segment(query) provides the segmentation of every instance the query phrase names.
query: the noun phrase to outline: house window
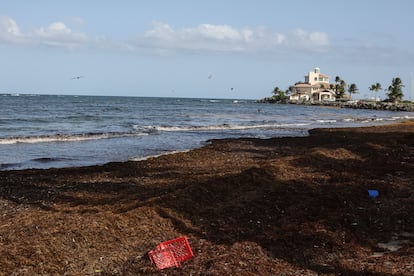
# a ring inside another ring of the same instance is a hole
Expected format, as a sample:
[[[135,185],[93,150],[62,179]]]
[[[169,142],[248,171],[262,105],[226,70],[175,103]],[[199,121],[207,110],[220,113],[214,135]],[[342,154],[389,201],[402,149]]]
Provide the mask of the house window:
[[[315,76],[314,81],[317,81],[317,77],[316,78]]]

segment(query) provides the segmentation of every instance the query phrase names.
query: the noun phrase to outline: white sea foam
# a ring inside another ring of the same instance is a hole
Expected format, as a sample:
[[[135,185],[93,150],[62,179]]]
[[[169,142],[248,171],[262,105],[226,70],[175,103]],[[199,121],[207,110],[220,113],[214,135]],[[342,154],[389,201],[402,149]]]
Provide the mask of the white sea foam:
[[[353,122],[356,120],[353,118],[346,118],[342,121],[347,122]]]
[[[227,124],[217,125],[195,126],[137,126],[139,125],[134,126],[134,129],[146,130],[149,133],[157,131],[168,132],[188,132],[195,131],[193,132],[202,131],[206,131],[229,130],[238,130],[261,129],[273,129],[288,128],[292,128],[303,127],[311,125],[310,123],[293,123],[291,124],[262,124],[240,125],[233,125]]]
[[[39,136],[17,137],[12,137],[0,138],[0,144],[5,145],[15,144],[22,143],[31,144],[40,143],[63,142],[78,142],[92,140],[106,139],[124,137],[131,137],[148,135],[148,133],[98,133],[94,134],[89,134],[67,135],[59,135]]]
[[[167,155],[173,155],[173,154],[189,152],[191,150],[189,149],[185,150],[179,150],[171,151],[159,154],[146,156],[140,157],[135,157],[128,160],[132,161],[144,161],[152,158],[156,158]]]
[[[317,120],[318,123],[335,123],[338,121],[333,119],[331,120]]]

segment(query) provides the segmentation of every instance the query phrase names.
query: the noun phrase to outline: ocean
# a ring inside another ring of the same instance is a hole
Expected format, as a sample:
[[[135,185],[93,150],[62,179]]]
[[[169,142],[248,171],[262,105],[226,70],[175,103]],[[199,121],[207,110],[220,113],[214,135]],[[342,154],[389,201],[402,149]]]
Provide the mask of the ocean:
[[[384,124],[407,118],[414,118],[414,113],[332,108],[315,106],[260,104],[250,100],[136,97],[82,96],[8,94],[0,94],[0,170],[15,170],[33,168],[39,169],[97,165],[115,161],[140,160],[153,156],[179,151],[184,151],[203,146],[211,139],[249,137],[260,138],[307,135],[309,129],[324,127],[352,127]]]

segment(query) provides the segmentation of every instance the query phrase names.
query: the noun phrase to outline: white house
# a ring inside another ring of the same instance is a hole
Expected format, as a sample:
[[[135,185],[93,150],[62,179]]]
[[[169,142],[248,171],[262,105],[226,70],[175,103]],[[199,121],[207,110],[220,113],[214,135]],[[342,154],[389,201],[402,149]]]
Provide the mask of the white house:
[[[330,88],[329,76],[321,73],[320,68],[316,67],[313,71],[308,72],[308,75],[305,76],[305,81],[296,83],[295,85],[290,87],[291,93],[290,100],[295,101],[335,101],[335,91]]]

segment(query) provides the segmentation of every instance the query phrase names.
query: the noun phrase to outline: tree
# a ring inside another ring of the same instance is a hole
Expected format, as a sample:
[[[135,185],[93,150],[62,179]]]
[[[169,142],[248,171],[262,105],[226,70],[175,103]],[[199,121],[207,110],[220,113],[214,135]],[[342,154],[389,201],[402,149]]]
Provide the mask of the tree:
[[[390,102],[396,102],[401,101],[402,97],[404,96],[401,88],[405,86],[402,84],[402,80],[398,77],[392,79],[392,84],[388,87],[387,91],[388,91],[387,95]]]
[[[356,94],[359,89],[358,89],[356,84],[354,83],[352,83],[352,84],[348,86],[348,90],[350,97],[351,98],[352,98],[352,94]]]
[[[339,99],[343,98],[344,95],[346,90],[346,82],[343,80],[338,76],[336,76],[335,79],[336,84],[335,87],[336,98]]]
[[[381,90],[382,88],[381,84],[377,82],[376,84],[372,84],[370,88],[369,86],[369,90],[372,91],[377,92]],[[376,98],[375,96],[374,98]]]
[[[272,98],[273,98],[277,101],[281,101],[286,99],[288,92],[289,91],[284,91],[279,88],[280,87],[275,87],[272,93],[273,93]]]
[[[341,80],[339,76],[336,76],[335,79],[335,84],[336,82],[335,87],[335,93],[338,94],[339,86],[340,88],[339,84]]]
[[[339,76],[336,76],[335,78],[335,82],[338,83],[340,83],[341,79]]]

